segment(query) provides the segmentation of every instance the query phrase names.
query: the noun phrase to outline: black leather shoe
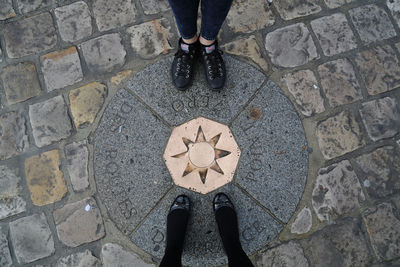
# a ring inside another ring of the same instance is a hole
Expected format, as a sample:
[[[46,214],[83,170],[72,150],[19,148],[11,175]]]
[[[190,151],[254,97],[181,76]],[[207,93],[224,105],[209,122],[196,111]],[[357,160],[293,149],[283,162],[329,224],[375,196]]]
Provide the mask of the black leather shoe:
[[[218,211],[221,207],[229,207],[233,209],[234,211],[234,206],[233,204],[227,195],[223,193],[219,193],[214,197],[213,204],[214,213]]]
[[[194,63],[198,53],[198,48],[199,44],[198,42],[189,45],[184,43],[181,37],[178,44],[178,50],[175,55],[171,68],[171,75],[173,83],[179,90],[185,90],[191,83],[193,79],[194,67]]]
[[[207,46],[201,45],[200,52],[201,50],[201,56],[204,67],[206,78],[208,83],[212,90],[218,91],[224,86],[226,78],[226,70],[224,62],[222,56],[223,52],[218,49],[218,44],[217,39],[211,46]]]
[[[169,213],[170,213],[175,210],[179,209],[186,210],[188,213],[190,210],[190,198],[185,195],[180,195],[176,197],[172,205],[171,205]]]

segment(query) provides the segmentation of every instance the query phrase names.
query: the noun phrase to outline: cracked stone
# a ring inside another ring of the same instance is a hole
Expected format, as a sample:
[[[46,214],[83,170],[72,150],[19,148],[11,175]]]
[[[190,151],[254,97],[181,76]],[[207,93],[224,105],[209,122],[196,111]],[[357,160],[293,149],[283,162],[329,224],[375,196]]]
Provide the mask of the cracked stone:
[[[389,91],[400,86],[400,63],[396,56],[394,50],[389,46],[382,46],[367,50],[357,54],[355,60],[360,70],[361,75],[367,88],[369,94],[374,95],[388,91]]]
[[[344,14],[338,13],[330,16],[326,16],[312,21],[311,24],[312,28],[316,35],[319,41],[324,54],[330,56],[347,51],[353,49],[357,47],[356,39],[350,27]]]
[[[78,53],[76,47],[72,47],[59,51],[52,52],[41,57],[42,65],[42,70],[47,89],[48,92],[56,89],[60,89],[70,85],[72,85],[82,80],[83,76],[81,65]]]
[[[71,121],[67,113],[67,108],[61,95],[57,96],[42,102],[34,104],[29,106],[29,115],[33,133],[36,145],[39,147],[45,146],[57,141],[59,141],[70,136],[72,129]]]
[[[54,11],[56,18],[59,31],[62,39],[67,42],[74,42],[89,36],[92,34],[91,16],[90,11],[86,3],[82,1],[78,1],[69,5],[63,6],[55,9]]]
[[[98,267],[102,266],[100,260],[94,256],[92,254],[90,250],[86,250],[83,252],[76,253],[65,257],[61,258],[56,262],[55,267]]]
[[[170,9],[170,6],[167,0],[140,0],[143,10],[146,15],[150,15],[155,14],[166,11]]]
[[[15,253],[17,259],[19,263],[29,263],[49,256],[55,252],[54,243],[52,235],[44,213],[39,214],[35,214],[31,216],[21,218],[10,223],[10,235]]]
[[[333,61],[328,62],[319,66],[318,69],[319,75],[320,75],[322,88],[329,103],[332,107],[336,107],[342,105],[351,103],[356,101],[362,99],[361,89],[355,74],[355,72],[351,63],[348,59],[340,59]]]
[[[398,192],[400,191],[400,182],[398,178],[400,177],[400,156],[394,147],[390,146],[382,147],[370,153],[359,156],[355,160],[355,166],[358,166],[361,180],[363,183],[365,188],[370,196],[377,198],[382,198]]]
[[[303,234],[309,232],[312,226],[312,215],[311,211],[308,207],[304,207],[299,213],[296,218],[291,227],[291,233],[298,234]]]
[[[309,31],[303,23],[299,23],[282,28],[281,28],[267,34],[265,41],[265,47],[271,59],[272,63],[282,67],[296,67],[305,64],[311,60],[318,58],[317,52]]]
[[[19,10],[24,14],[33,11],[50,6],[56,4],[56,0],[17,0]]]
[[[342,6],[342,5],[350,3],[354,1],[355,0],[324,0],[325,4],[330,8],[336,8]]]
[[[68,204],[67,204],[53,213],[54,220],[56,225],[57,233],[61,242],[70,247],[76,247],[82,244],[101,239],[105,234],[103,222],[100,212],[95,200],[92,198],[87,198],[77,202]]]
[[[315,212],[320,221],[331,221],[339,216],[350,212],[360,208],[360,203],[364,201],[365,197],[363,193],[357,176],[348,160],[345,160],[340,162],[319,170],[318,175],[312,194],[312,204]]]
[[[268,5],[267,1],[259,0],[243,0],[239,1],[234,1],[230,10],[227,16],[227,25],[235,32],[248,33],[265,28],[271,26],[275,23],[275,17]]]
[[[327,159],[331,159],[343,155],[347,153],[355,150],[365,145],[365,141],[361,132],[359,124],[356,119],[355,116],[347,111],[344,111],[340,113],[321,122],[317,126],[316,131],[316,135],[318,140],[319,146],[323,155]]]
[[[82,128],[87,126],[92,123],[95,119],[98,113],[101,109],[103,105],[107,92],[106,86],[98,82],[94,82],[79,88],[70,91],[69,95],[70,103],[70,107],[74,122],[77,128]]]
[[[314,74],[311,70],[301,70],[295,72],[286,74],[282,79],[282,81],[286,86],[295,99],[296,103],[300,109],[301,113],[306,116],[311,116],[321,112],[325,111],[324,105],[324,101],[320,93],[320,90],[318,86],[318,83]]]
[[[372,246],[377,256],[382,260],[391,260],[400,256],[400,222],[398,218],[397,212],[392,204],[388,203],[382,203],[373,208],[366,210],[363,215],[364,221],[366,225],[368,232],[370,236]]]
[[[42,206],[56,202],[62,199],[67,192],[67,188],[64,180],[62,171],[60,169],[60,162],[58,150],[52,150],[27,158],[25,161],[25,168],[26,180],[33,204],[38,206]]]
[[[5,267],[10,267],[12,264],[12,260],[10,252],[8,245],[8,241],[7,237],[3,232],[3,231],[0,226],[0,266]]]
[[[396,36],[395,30],[387,14],[383,9],[378,7],[375,5],[367,5],[348,10],[354,25],[362,41],[367,44],[377,41],[379,41],[390,38]]]
[[[139,256],[132,252],[126,250],[117,244],[111,243],[107,243],[103,245],[101,252],[101,256],[104,266],[105,267],[112,267],[116,266],[125,267],[133,266],[138,267],[155,267],[155,264],[148,264],[141,260]]]
[[[4,218],[18,214],[26,211],[26,204],[25,200],[21,196],[21,176],[17,175],[16,170],[8,168],[7,166],[0,166],[0,219],[4,219]],[[0,256],[1,254],[1,247],[0,249]],[[1,256],[0,258],[0,264],[1,262]]]
[[[290,20],[296,18],[302,17],[317,13],[321,11],[321,7],[318,5],[318,1],[314,0],[278,0],[280,1],[275,1],[273,2],[275,7],[279,13],[281,17],[285,20]]]
[[[376,141],[382,139],[391,137],[397,134],[400,130],[400,113],[398,109],[396,99],[388,97],[383,98],[375,100],[368,102],[363,103],[360,112],[363,121],[369,136],[372,140]]]
[[[171,32],[171,28],[169,23],[167,19],[163,19],[159,20],[155,20],[137,25],[131,27],[127,29],[127,33],[129,34],[132,48],[138,55],[145,59],[154,58],[162,53],[166,54],[172,49],[171,45],[171,40],[174,36]]]
[[[76,142],[69,144],[65,146],[66,164],[67,169],[69,174],[72,185],[74,190],[77,191],[85,190],[89,186],[88,165],[88,150],[86,141],[82,141],[80,142]]]
[[[302,247],[298,243],[294,241],[289,242],[268,250],[261,254],[257,262],[257,266],[267,266],[274,267],[285,266],[289,267],[293,266],[300,267],[308,267],[309,265],[308,261],[305,257]]]
[[[400,26],[400,0],[387,0],[386,3],[388,7],[391,12],[393,17],[399,26]]]
[[[10,58],[17,58],[41,52],[55,47],[57,43],[57,36],[55,27],[54,27],[52,18],[50,13],[47,12],[31,17],[21,19],[4,25],[4,35],[7,53]]]
[[[125,60],[126,52],[122,44],[122,39],[118,33],[112,33],[114,34],[109,34],[98,37],[85,42],[81,45],[84,57],[90,71],[94,73],[98,73],[111,72],[117,68],[124,66]]]
[[[115,0],[111,1],[105,0],[94,0],[93,3],[93,10],[97,25],[100,31],[105,31],[117,28],[131,23],[135,21],[136,13],[136,9],[134,4],[132,0]]]
[[[18,103],[39,95],[41,90],[37,74],[35,65],[29,62],[25,62],[14,65],[7,66],[2,70],[1,77],[7,100],[8,104],[13,104]]]
[[[7,159],[20,154],[28,149],[29,145],[26,124],[26,120],[21,112],[14,111],[0,115],[0,160]]]
[[[12,1],[13,0],[0,0],[0,7],[1,5],[0,13],[0,21],[3,20],[5,20],[13,17],[16,16],[15,11],[13,8]]]

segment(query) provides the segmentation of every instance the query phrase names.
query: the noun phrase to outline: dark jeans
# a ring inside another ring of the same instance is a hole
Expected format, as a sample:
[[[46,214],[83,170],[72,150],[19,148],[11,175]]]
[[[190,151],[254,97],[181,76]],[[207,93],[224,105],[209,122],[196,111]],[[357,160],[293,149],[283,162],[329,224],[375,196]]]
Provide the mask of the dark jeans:
[[[233,0],[201,0],[201,10],[202,18],[200,35],[207,40],[214,40],[216,37],[230,9]],[[198,8],[200,0],[168,0],[173,11],[180,34],[185,39],[192,39],[197,33],[197,22]]]

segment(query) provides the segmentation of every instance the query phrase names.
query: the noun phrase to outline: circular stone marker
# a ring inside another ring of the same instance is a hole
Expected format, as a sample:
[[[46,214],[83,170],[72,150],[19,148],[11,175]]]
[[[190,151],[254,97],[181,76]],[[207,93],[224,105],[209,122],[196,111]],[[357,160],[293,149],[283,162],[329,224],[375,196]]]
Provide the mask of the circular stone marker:
[[[234,203],[238,214],[240,236],[244,250],[250,255],[263,248],[277,235],[292,216],[302,195],[306,181],[308,157],[304,132],[301,122],[291,103],[283,94],[280,88],[252,66],[229,57],[225,57],[228,73],[227,82],[221,93],[212,92],[206,84],[203,73],[196,73],[193,85],[185,92],[177,91],[170,82],[169,72],[172,59],[163,60],[149,66],[131,78],[127,85],[115,94],[105,110],[94,137],[94,162],[95,178],[100,199],[107,209],[110,217],[119,229],[137,245],[157,259],[161,259],[165,250],[166,218],[171,203],[178,194],[185,194],[190,197],[192,204],[183,257],[183,264],[191,266],[215,266],[227,263],[214,218],[212,207],[212,199],[217,192],[226,192]],[[174,141],[169,159],[176,157],[176,164],[191,162],[200,169],[184,176],[185,165],[175,173],[185,182],[184,178],[191,179],[200,186],[206,186],[212,175],[221,175],[210,166],[217,162],[222,172],[234,159],[223,161],[234,155],[237,159],[233,171],[227,171],[231,176],[222,181],[222,187],[206,187],[203,191],[181,185],[170,174],[171,167],[163,160],[175,129],[187,125],[193,128]],[[219,134],[213,124],[223,125],[228,131],[222,134],[217,144],[213,138]],[[237,146],[236,150],[229,146],[224,147],[223,137],[234,141]],[[196,143],[199,125],[204,133],[204,139]],[[198,175],[205,169],[209,169],[203,182]],[[194,142],[187,148],[182,137]],[[202,123],[187,124],[200,118]],[[218,152],[226,156],[217,159]]]

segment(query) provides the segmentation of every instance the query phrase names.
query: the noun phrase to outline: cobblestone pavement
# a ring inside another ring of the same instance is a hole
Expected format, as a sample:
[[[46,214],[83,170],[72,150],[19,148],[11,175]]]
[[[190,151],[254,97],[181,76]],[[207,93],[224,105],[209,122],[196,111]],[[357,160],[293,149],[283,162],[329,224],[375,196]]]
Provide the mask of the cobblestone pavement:
[[[178,32],[167,0],[113,0],[78,1],[62,0],[0,0],[0,266],[155,266],[158,261],[137,247],[115,227],[97,193],[93,167],[93,134],[107,104],[124,82],[148,65],[173,55],[177,44]],[[303,123],[310,153],[306,187],[295,213],[277,237],[250,258],[259,266],[400,266],[400,90],[400,0],[275,0],[271,6],[264,0],[235,0],[220,34],[220,43],[224,51],[257,67],[282,88],[284,94],[291,100]]]

